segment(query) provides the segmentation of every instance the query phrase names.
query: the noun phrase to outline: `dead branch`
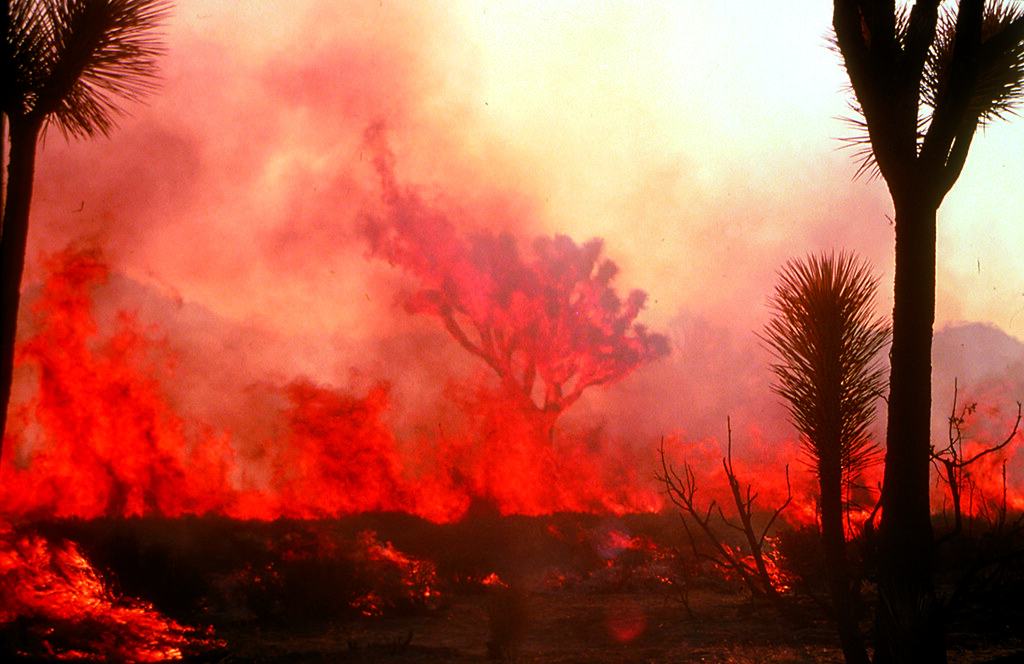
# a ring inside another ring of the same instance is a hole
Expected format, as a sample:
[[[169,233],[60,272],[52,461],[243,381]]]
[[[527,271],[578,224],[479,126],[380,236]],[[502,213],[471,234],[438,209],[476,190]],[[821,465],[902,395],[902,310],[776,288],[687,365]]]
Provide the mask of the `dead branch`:
[[[966,468],[984,457],[1006,448],[1016,437],[1022,417],[1022,403],[1017,401],[1017,415],[1010,432],[1002,442],[996,445],[986,447],[967,459],[963,455],[963,426],[970,415],[976,411],[977,403],[963,404],[958,415],[957,409],[958,393],[958,381],[954,380],[953,402],[949,419],[949,443],[944,449],[931,451],[931,458],[949,488],[954,510],[954,529],[938,542],[945,542],[961,533],[963,528],[962,509],[962,501],[965,485],[968,481]],[[1003,510],[1005,513],[1005,495]]]
[[[781,506],[774,510],[766,526],[758,534],[753,525],[754,504],[758,495],[748,483],[744,492],[732,460],[731,422],[727,418],[728,436],[727,454],[722,460],[740,522],[736,523],[727,516],[713,498],[705,510],[699,509],[696,501],[697,485],[696,476],[689,464],[684,462],[681,476],[666,459],[663,438],[659,447],[662,473],[657,479],[661,481],[669,498],[681,511],[681,518],[695,556],[709,560],[723,569],[735,571],[754,595],[766,597],[777,603],[780,599],[780,594],[769,572],[764,550],[764,544],[770,530],[782,512],[793,501],[787,465],[787,498]],[[725,543],[712,524],[712,516],[716,512],[723,526],[743,533],[750,551],[749,560]],[[699,551],[686,519],[687,515],[697,524],[714,551],[712,555],[704,554]]]

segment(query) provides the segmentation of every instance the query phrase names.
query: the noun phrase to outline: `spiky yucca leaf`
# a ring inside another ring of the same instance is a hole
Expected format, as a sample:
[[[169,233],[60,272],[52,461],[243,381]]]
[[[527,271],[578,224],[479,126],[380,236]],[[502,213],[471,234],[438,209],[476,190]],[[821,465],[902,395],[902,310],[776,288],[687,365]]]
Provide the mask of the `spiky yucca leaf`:
[[[9,7],[8,37],[4,53],[4,68],[9,78],[4,98],[4,111],[11,119],[33,117],[57,125],[66,136],[88,136],[111,133],[116,117],[123,114],[115,99],[137,100],[153,90],[157,71],[156,62],[164,50],[154,29],[165,18],[170,8],[168,0],[11,0]]]
[[[877,451],[867,431],[875,415],[875,401],[885,389],[887,376],[878,359],[879,352],[889,340],[889,326],[873,316],[874,296],[877,283],[866,264],[858,262],[850,253],[829,253],[788,262],[782,270],[771,305],[774,314],[761,337],[778,360],[771,366],[778,380],[773,389],[785,399],[792,421],[801,434],[804,448],[813,468],[820,475],[827,465],[848,479],[857,475],[876,460]]]
[[[1016,114],[1020,104],[1024,102],[1024,3],[989,0],[983,11],[980,51],[977,58],[980,69],[964,122],[984,124]],[[950,79],[957,19],[956,8],[946,3],[940,8],[934,38],[928,52],[921,78],[922,113],[918,119],[917,143],[920,148],[930,124],[934,110],[939,103]],[[861,109],[855,99],[851,102],[852,116],[841,118],[853,129],[851,134],[840,139],[844,147],[853,148],[858,165],[855,178],[866,175],[871,179],[879,174],[866,122]],[[910,5],[899,2],[895,8],[894,27],[897,46],[902,49],[906,46],[910,24]],[[833,32],[830,36],[831,48],[842,55]]]
[[[978,81],[971,99],[967,114],[969,119],[978,118],[983,124],[994,119],[1005,119],[1010,115],[1015,115],[1017,106],[1024,100],[1024,4],[994,0],[986,4],[981,27],[981,47],[978,57],[980,69]],[[955,46],[956,16],[948,7],[939,17],[935,39],[927,61],[922,82],[922,102],[933,109],[942,97],[951,74],[950,67]]]
[[[854,93],[853,86],[849,84],[844,87],[850,96],[849,106],[852,115],[837,118],[852,129],[850,134],[839,138],[842,148],[849,148],[853,150],[854,158],[857,163],[854,180],[864,176],[871,180],[881,175],[873,150],[867,122],[862,109]],[[894,27],[897,44],[902,48],[905,43],[908,32],[910,9],[908,5],[900,5],[895,8]],[[827,37],[828,48],[839,56],[841,63],[845,64],[836,33],[832,30]],[[918,141],[923,137],[922,123],[919,122]]]

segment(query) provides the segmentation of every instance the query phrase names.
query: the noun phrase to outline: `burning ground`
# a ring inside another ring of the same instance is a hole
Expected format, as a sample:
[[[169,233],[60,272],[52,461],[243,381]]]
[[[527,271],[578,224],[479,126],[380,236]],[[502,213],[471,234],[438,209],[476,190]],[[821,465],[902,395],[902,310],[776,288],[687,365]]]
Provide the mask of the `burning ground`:
[[[823,599],[822,579],[805,566],[821,555],[801,532],[783,529],[775,541],[780,563],[801,571],[788,582],[806,586],[786,590],[793,613],[783,620],[765,600],[753,599],[736,577],[690,553],[676,515],[611,516],[568,514],[537,517],[504,516],[480,507],[453,524],[437,524],[406,514],[369,513],[340,519],[258,522],[212,517],[107,519],[42,523],[4,539],[2,563],[12,551],[24,555],[35,575],[27,580],[25,568],[4,588],[20,598],[37,592],[33,608],[7,600],[21,615],[0,629],[0,643],[29,660],[224,661],[267,663],[326,661],[463,662],[842,662],[842,655],[828,619],[817,602]],[[951,662],[981,662],[1020,650],[1019,569],[1011,588],[989,589],[984,602],[951,621]],[[39,566],[39,546],[51,546],[52,562]],[[40,571],[50,573],[68,588],[42,581]],[[5,584],[13,579],[9,567],[0,570]],[[84,551],[101,574],[82,563]]]

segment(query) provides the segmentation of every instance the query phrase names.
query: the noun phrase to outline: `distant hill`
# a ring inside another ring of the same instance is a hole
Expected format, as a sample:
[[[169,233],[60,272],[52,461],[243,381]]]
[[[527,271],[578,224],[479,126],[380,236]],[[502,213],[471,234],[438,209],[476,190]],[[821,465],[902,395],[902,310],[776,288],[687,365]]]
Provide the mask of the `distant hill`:
[[[994,326],[981,323],[965,323],[943,328],[935,334],[933,344],[933,359],[934,381],[938,386],[948,383],[950,390],[955,376],[962,385],[971,385],[1004,374],[1007,370],[1024,362],[1024,342],[1011,336]]]
[[[933,401],[932,438],[936,444],[945,445],[948,440],[949,417],[952,409],[955,384],[957,411],[969,404],[978,404],[974,428],[969,432],[993,443],[1003,440],[1012,431],[1017,402],[1024,402],[1024,343],[993,326],[979,323],[967,323],[944,328],[935,334],[933,346]]]

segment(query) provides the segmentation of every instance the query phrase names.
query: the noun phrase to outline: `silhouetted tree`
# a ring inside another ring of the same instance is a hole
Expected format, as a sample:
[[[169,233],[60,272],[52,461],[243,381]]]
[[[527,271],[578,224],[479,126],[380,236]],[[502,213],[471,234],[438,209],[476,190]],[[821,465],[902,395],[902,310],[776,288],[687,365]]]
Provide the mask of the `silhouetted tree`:
[[[394,180],[392,158],[379,126],[368,131],[368,140],[373,147],[386,210],[384,218],[369,222],[365,230],[375,254],[405,268],[419,279],[424,287],[407,300],[408,311],[438,316],[451,336],[464,348],[494,370],[502,385],[537,425],[542,436],[550,441],[556,419],[590,387],[615,382],[645,363],[668,354],[668,338],[651,332],[635,321],[647,298],[643,291],[633,290],[623,301],[611,284],[619,268],[602,254],[603,244],[598,238],[579,245],[564,235],[536,238],[525,256],[511,234],[483,234],[467,237],[457,232],[442,210],[424,203],[414,189],[400,187]]]
[[[4,95],[3,100],[4,122],[9,131],[10,148],[2,225],[0,229],[0,447],[6,423],[6,411],[10,394],[21,282],[28,232],[37,145],[48,124],[56,125],[66,138],[110,135],[116,117],[122,113],[115,98],[136,100],[153,90],[157,59],[163,50],[154,29],[168,13],[171,4],[165,0],[12,0],[8,3],[7,34],[3,54]]]
[[[919,0],[911,5],[893,0],[834,0],[833,24],[836,44],[847,70],[865,134],[858,140],[864,148],[865,168],[876,168],[887,184],[895,210],[895,278],[888,422],[880,535],[879,599],[876,620],[876,662],[946,662],[944,637],[932,580],[933,535],[930,518],[929,483],[931,387],[931,346],[935,304],[936,211],[961,173],[977,126],[1008,114],[1024,94],[1024,6],[1018,3],[962,0],[954,6],[937,0]]]
[[[873,462],[878,451],[867,432],[875,414],[875,402],[885,388],[886,376],[877,356],[890,337],[888,325],[873,315],[876,281],[865,264],[858,263],[852,254],[828,254],[790,262],[782,269],[772,302],[774,314],[762,336],[778,360],[771,366],[779,381],[773,388],[788,402],[788,410],[819,481],[822,541],[830,593],[846,662],[867,664],[869,657],[858,625],[857,596],[852,587],[846,551],[844,495],[862,471]]]

